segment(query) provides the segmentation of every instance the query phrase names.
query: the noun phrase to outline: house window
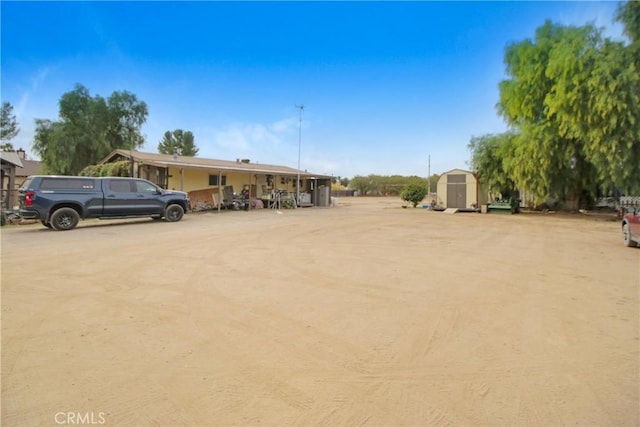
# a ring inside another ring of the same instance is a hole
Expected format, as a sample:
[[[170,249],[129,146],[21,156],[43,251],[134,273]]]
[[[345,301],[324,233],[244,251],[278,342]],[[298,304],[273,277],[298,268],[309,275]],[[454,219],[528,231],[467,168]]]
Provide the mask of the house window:
[[[217,182],[219,181],[219,176],[217,175],[209,175],[209,185],[212,186],[216,186],[220,185],[225,186],[226,184],[226,176],[224,175],[221,176],[221,183]]]

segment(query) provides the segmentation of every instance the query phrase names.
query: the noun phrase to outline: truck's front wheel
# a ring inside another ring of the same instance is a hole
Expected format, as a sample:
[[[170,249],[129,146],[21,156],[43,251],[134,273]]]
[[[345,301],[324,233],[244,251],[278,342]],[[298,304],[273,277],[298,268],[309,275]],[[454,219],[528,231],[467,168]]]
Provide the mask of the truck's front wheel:
[[[184,210],[183,207],[177,204],[171,204],[166,208],[165,217],[166,221],[169,222],[175,222],[181,220],[184,214]]]
[[[55,211],[51,216],[50,224],[53,229],[59,231],[63,231],[70,230],[76,227],[79,221],[79,215],[74,209],[70,208],[60,208]]]

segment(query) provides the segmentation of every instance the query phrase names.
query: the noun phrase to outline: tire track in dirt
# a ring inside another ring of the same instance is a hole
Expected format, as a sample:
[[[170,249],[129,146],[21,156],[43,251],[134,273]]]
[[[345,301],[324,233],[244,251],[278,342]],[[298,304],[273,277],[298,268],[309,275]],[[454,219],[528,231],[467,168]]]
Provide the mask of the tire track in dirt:
[[[51,412],[61,407],[106,410],[112,425],[292,425],[564,425],[637,425],[638,371],[638,285],[640,252],[621,248],[617,224],[535,216],[445,215],[418,209],[400,209],[397,201],[353,200],[351,206],[331,209],[188,215],[178,224],[151,223],[89,226],[63,234],[29,229],[3,231],[3,424],[51,424]],[[34,246],[44,255],[24,283],[22,269]],[[63,259],[91,260],[67,266]]]

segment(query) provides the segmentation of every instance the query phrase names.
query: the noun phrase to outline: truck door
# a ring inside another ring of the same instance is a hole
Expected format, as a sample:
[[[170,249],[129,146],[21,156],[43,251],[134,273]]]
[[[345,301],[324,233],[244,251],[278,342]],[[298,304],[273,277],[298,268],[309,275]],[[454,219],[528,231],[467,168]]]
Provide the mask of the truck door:
[[[164,214],[164,201],[160,198],[161,192],[160,188],[148,181],[140,179],[133,180],[133,182],[137,206],[140,210],[141,214],[160,215]]]
[[[135,210],[135,194],[131,179],[108,179],[103,183],[104,199],[104,216],[111,216],[136,215]]]

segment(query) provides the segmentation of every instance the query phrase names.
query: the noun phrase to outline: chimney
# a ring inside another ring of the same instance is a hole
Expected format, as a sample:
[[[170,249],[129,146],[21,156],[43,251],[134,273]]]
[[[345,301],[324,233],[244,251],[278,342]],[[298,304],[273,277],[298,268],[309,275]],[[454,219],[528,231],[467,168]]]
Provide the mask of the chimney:
[[[17,154],[21,160],[26,160],[26,153],[24,149],[21,148],[17,150]]]

